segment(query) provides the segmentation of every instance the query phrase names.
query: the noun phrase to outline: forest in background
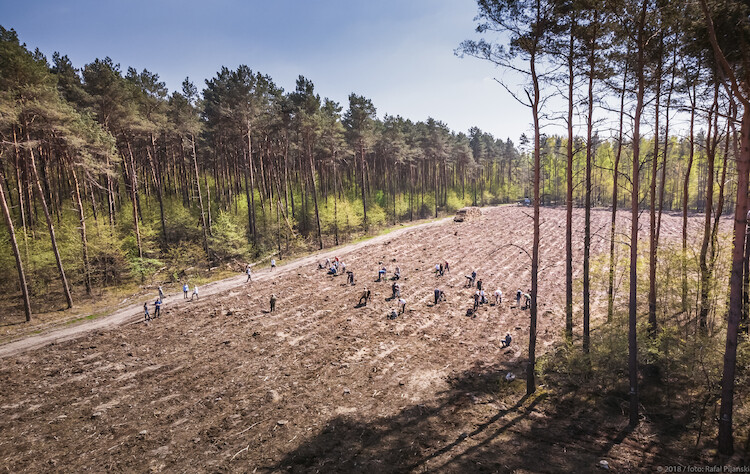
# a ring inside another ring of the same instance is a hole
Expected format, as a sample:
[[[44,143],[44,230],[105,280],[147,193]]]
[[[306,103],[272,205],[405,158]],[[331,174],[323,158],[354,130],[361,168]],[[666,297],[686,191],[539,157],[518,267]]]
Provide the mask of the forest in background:
[[[140,280],[168,267],[176,281],[185,267],[210,266],[335,245],[389,224],[450,213],[463,206],[508,203],[533,195],[535,230],[531,261],[531,338],[529,350],[528,393],[535,391],[539,205],[564,205],[585,207],[582,321],[583,354],[590,354],[591,278],[589,213],[593,206],[610,206],[613,224],[618,207],[629,207],[633,215],[649,212],[648,253],[638,251],[638,219],[632,219],[628,262],[622,261],[615,226],[609,229],[608,320],[618,317],[614,280],[616,266],[629,264],[628,347],[631,406],[638,407],[637,295],[647,293],[647,336],[652,340],[671,327],[656,317],[666,312],[659,299],[658,270],[675,263],[658,260],[660,215],[667,210],[681,210],[684,219],[682,249],[676,260],[680,283],[679,309],[695,322],[695,338],[721,335],[728,315],[727,352],[736,365],[737,330],[748,314],[748,273],[744,234],[747,188],[748,69],[741,41],[747,25],[726,19],[747,19],[747,7],[740,3],[674,5],[651,2],[508,2],[479,0],[479,32],[510,34],[508,47],[484,40],[463,42],[458,51],[525,74],[527,87],[515,97],[529,106],[534,125],[532,140],[522,135],[517,146],[474,128],[459,134],[433,118],[417,123],[395,116],[377,117],[375,105],[368,98],[351,93],[348,108],[318,95],[311,80],[300,76],[294,91],[286,93],[269,77],[244,66],[222,69],[200,90],[186,78],[181,91],[170,93],[153,71],[123,70],[108,57],[76,68],[67,57],[56,52],[51,61],[26,47],[13,30],[0,29],[0,134],[2,138],[0,197],[6,224],[0,255],[4,283],[23,292],[27,318],[31,318],[31,299],[59,291],[71,308],[73,295]],[[573,341],[572,227],[567,219],[566,337]],[[687,215],[696,210],[706,215],[700,250],[687,248]],[[735,224],[733,245],[722,243],[719,233],[720,215],[733,211],[743,219],[741,232]],[[595,114],[616,113],[620,125],[600,139]],[[722,384],[722,418],[734,386],[734,367]],[[567,135],[544,136],[543,121],[565,122]],[[720,249],[732,246],[731,282],[719,263]],[[567,110],[545,110],[546,100],[553,94],[565,96]],[[689,129],[673,130],[676,113],[688,118]],[[648,290],[638,286],[639,273],[647,273]],[[731,403],[720,426],[731,426]],[[717,299],[729,285],[729,306]],[[638,424],[638,409],[630,410],[631,424]],[[721,452],[730,452],[732,444],[725,439]],[[709,316],[720,322],[710,329]],[[586,117],[581,127],[573,117]],[[648,258],[648,270],[638,264]]]
[[[76,69],[65,55],[53,54],[52,64],[40,53],[21,44],[14,30],[1,29],[0,83],[2,90],[2,185],[32,296],[56,292],[63,269],[71,291],[81,293],[143,279],[166,267],[179,279],[180,269],[251,261],[265,255],[333,246],[386,225],[450,213],[466,205],[493,205],[517,201],[532,194],[534,166],[527,136],[520,137],[520,147],[475,128],[458,134],[436,119],[416,122],[387,114],[380,120],[370,99],[351,93],[347,111],[334,101],[319,98],[310,79],[298,77],[296,90],[286,93],[267,76],[240,65],[235,71],[223,67],[200,91],[186,78],[181,91],[169,92],[157,74],[128,68],[126,73],[108,57]],[[669,135],[662,144],[652,137],[642,141],[652,155],[665,147],[668,159],[660,164],[665,209],[680,209],[686,189],[688,210],[701,212],[705,209],[709,156],[708,139],[729,144],[729,133],[706,136],[704,129],[718,119],[712,113],[694,137]],[[591,206],[611,206],[615,161],[623,174],[633,153],[625,141],[594,138]],[[564,203],[568,139],[560,136],[542,136],[541,203],[551,205]],[[581,207],[585,204],[586,137],[572,137],[573,201]],[[7,224],[1,238],[0,267],[4,285],[19,288]],[[713,195],[731,195],[733,185],[730,150],[723,148],[712,175],[729,186],[716,186]],[[721,211],[731,211],[732,201],[727,200]],[[672,83],[681,71],[672,68]]]

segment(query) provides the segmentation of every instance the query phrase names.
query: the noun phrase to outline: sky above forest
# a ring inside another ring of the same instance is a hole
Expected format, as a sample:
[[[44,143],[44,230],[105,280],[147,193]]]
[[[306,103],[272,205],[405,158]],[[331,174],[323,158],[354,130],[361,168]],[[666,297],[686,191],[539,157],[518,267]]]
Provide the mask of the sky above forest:
[[[54,51],[67,55],[78,69],[98,58],[111,57],[125,72],[129,66],[157,73],[171,91],[178,90],[187,75],[199,89],[224,66],[234,70],[240,63],[269,76],[287,91],[293,90],[299,74],[313,81],[317,94],[338,101],[346,111],[350,92],[372,99],[380,118],[389,113],[417,121],[433,117],[457,132],[466,132],[472,125],[503,139],[510,138],[516,145],[522,132],[530,136],[531,111],[518,103],[494,80],[505,74],[490,63],[473,58],[458,58],[453,52],[463,40],[480,38],[475,32],[476,0],[272,0],[217,0],[209,2],[190,0],[112,1],[90,0],[30,0],[25,2],[0,0],[0,25],[16,30],[22,43],[31,49],[39,48],[50,60]]]

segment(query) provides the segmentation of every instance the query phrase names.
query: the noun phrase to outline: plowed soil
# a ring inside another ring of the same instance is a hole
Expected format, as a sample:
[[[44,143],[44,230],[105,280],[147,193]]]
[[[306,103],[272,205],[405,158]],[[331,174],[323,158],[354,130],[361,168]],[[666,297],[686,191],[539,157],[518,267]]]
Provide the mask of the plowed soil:
[[[233,472],[400,472],[591,471],[604,458],[615,471],[637,470],[675,462],[674,455],[642,437],[621,434],[627,419],[619,412],[609,420],[592,420],[541,395],[524,399],[529,313],[515,305],[514,291],[530,287],[531,209],[513,206],[485,209],[483,218],[458,224],[450,220],[409,228],[337,251],[336,255],[355,273],[356,286],[347,285],[345,276],[327,276],[313,257],[256,273],[252,284],[238,277],[225,284],[227,289],[193,302],[184,302],[181,295],[168,300],[163,317],[151,322],[101,328],[48,346],[9,353],[0,366],[0,458],[6,471]],[[543,208],[537,354],[560,340],[564,298],[565,210]],[[500,287],[505,295],[501,305],[483,305],[475,318],[465,316],[473,301],[464,276],[475,269],[489,294]],[[388,268],[388,278],[399,265],[407,312],[392,321],[385,316],[396,304],[391,298],[391,281],[375,282],[379,261]],[[592,256],[608,251],[610,213],[596,210],[592,217]],[[583,211],[574,211],[574,268],[580,269],[583,250]],[[661,242],[679,238],[682,223],[678,216],[664,215]],[[354,307],[365,284],[374,296],[365,307]],[[451,272],[437,278],[434,264],[448,260]],[[437,286],[445,291],[448,301],[433,305],[433,291]],[[500,348],[506,331],[514,336],[510,348]],[[628,232],[630,214],[622,214],[621,232]],[[271,293],[278,295],[275,313],[268,312]],[[518,380],[505,382],[506,373],[513,372]],[[607,303],[600,292],[596,304]]]

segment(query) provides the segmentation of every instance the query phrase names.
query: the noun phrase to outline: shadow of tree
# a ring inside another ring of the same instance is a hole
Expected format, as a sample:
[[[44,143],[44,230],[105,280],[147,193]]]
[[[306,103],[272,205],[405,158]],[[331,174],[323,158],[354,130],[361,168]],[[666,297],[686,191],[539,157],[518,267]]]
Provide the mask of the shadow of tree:
[[[398,472],[420,470],[434,459],[439,458],[471,441],[472,437],[483,434],[493,427],[495,432],[487,436],[487,442],[523,418],[542,398],[537,398],[525,409],[521,409],[528,397],[522,397],[511,407],[499,410],[488,420],[472,429],[464,432],[463,407],[494,403],[499,381],[508,370],[496,367],[479,372],[470,370],[450,380],[450,388],[439,394],[435,400],[406,407],[395,415],[371,420],[358,420],[343,416],[338,416],[330,420],[321,432],[284,457],[276,466],[267,466],[271,470],[285,470],[295,472]],[[508,415],[515,415],[500,426],[494,426]]]
[[[627,421],[616,404],[607,404],[604,397],[570,391],[561,399],[551,397],[543,388],[531,396],[521,395],[525,385],[522,376],[512,383],[501,381],[509,367],[495,366],[483,369],[473,368],[449,380],[450,387],[433,398],[404,408],[394,415],[365,420],[347,416],[337,416],[331,419],[322,430],[272,466],[265,466],[269,471],[316,472],[509,472],[518,470],[524,472],[588,472],[596,469],[599,461],[609,459],[610,466],[636,470],[651,466],[675,463],[675,458],[663,450],[664,438],[672,435],[666,431],[653,433],[643,442],[633,441]],[[510,406],[504,406],[498,395],[504,393],[503,399],[516,401]],[[623,444],[626,454],[614,453],[612,449]]]

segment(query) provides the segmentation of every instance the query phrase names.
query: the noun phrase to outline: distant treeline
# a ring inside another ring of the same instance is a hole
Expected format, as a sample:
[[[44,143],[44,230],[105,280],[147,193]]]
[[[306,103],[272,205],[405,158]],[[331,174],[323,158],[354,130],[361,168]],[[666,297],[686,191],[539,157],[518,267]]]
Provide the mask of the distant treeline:
[[[380,120],[370,99],[351,93],[347,109],[315,92],[313,83],[300,75],[294,91],[286,92],[269,77],[242,65],[235,69],[222,68],[200,91],[186,78],[181,91],[169,92],[157,74],[130,68],[125,72],[109,58],[97,59],[77,70],[66,56],[55,53],[50,64],[45,56],[20,43],[15,30],[0,28],[0,83],[2,200],[7,224],[0,240],[1,279],[12,287],[27,277],[34,295],[47,291],[48,285],[60,279],[70,306],[70,286],[88,291],[147,276],[158,269],[210,265],[233,260],[244,261],[270,253],[331,246],[383,225],[449,213],[463,206],[507,203],[530,195],[533,173],[533,154],[526,150],[528,140],[522,135],[520,151],[510,139],[500,140],[474,126],[467,134],[454,132],[432,117],[420,123],[387,114]],[[543,204],[561,203],[565,198],[566,138],[543,137],[541,173]],[[680,207],[685,164],[691,148],[688,139],[670,141],[666,172],[666,207]],[[597,141],[594,162],[593,204],[611,204],[615,142]],[[706,162],[699,150],[690,189],[692,208],[702,210]],[[580,185],[586,150],[581,139],[575,138],[574,178]],[[583,186],[577,186],[573,198],[583,204]],[[626,170],[627,150],[620,167]]]

